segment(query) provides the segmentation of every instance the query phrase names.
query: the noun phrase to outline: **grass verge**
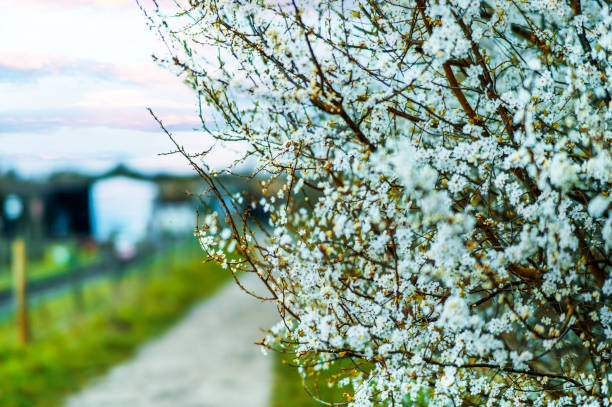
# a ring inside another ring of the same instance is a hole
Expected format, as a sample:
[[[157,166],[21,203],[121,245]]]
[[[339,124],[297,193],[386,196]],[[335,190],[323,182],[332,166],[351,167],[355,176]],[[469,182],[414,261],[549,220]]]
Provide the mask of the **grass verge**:
[[[80,267],[91,265],[100,260],[100,254],[96,252],[90,252],[78,249],[75,243],[69,243],[67,244],[61,244],[51,245],[42,258],[34,261],[28,261],[27,267],[28,271],[28,278],[30,282],[47,279],[54,276],[62,274],[68,274],[75,271]],[[0,290],[11,289],[13,282],[13,278],[10,265],[0,266]],[[57,248],[58,246],[72,258],[68,263],[61,265],[57,264],[53,258],[53,248]]]
[[[270,403],[270,407],[320,407],[324,405],[312,398],[305,389],[301,378],[296,368],[291,366],[292,361],[290,356],[280,353],[275,353],[270,356],[274,358],[274,363],[272,397]],[[311,391],[322,401],[337,403],[346,402],[345,392],[351,394],[350,388],[339,389],[337,388],[330,388],[327,384],[327,380],[333,373],[333,371],[324,373],[316,379],[309,379],[306,384]]]
[[[199,251],[191,250],[172,254],[173,264],[163,259],[147,265],[151,270],[131,273],[116,281],[100,281],[86,285],[77,292],[61,295],[42,304],[31,311],[34,338],[27,346],[20,346],[14,342],[14,326],[9,320],[0,325],[0,404],[5,407],[54,406],[60,405],[65,396],[79,389],[90,379],[103,373],[111,366],[129,357],[139,345],[151,337],[160,333],[185,312],[194,303],[212,293],[228,280],[229,274],[211,265],[202,265]]]
[[[341,371],[337,366],[332,368],[328,371],[322,372],[317,378],[308,378],[305,384],[310,390],[320,401],[315,400],[304,388],[304,384],[296,368],[291,366],[293,364],[290,356],[280,353],[276,353],[271,357],[274,357],[274,380],[271,399],[269,407],[316,407],[337,405],[341,406],[346,405],[348,400],[352,398],[353,390],[350,385],[340,389],[336,387],[330,388],[327,384],[329,378],[337,374]],[[427,407],[428,403],[424,394],[421,394],[416,400],[412,401],[407,397],[400,403],[402,407]],[[376,404],[376,406],[391,405],[389,404]]]

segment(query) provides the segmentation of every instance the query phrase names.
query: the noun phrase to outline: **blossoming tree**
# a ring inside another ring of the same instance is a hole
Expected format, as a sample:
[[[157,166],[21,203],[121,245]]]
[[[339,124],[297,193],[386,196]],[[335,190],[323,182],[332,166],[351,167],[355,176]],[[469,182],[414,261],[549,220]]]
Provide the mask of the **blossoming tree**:
[[[455,0],[189,0],[175,13],[159,7],[144,8],[168,45],[168,62],[193,87],[200,103],[203,127],[219,140],[246,144],[243,160],[254,158],[267,198],[259,202],[269,214],[269,223],[261,226],[246,219],[255,204],[237,195],[228,197],[212,171],[177,145],[220,201],[224,219],[211,216],[195,231],[207,253],[233,272],[256,272],[269,290],[268,300],[276,302],[281,320],[262,343],[270,348],[294,351],[304,375],[345,361],[336,381],[355,389],[347,398],[349,406],[399,405],[424,393],[431,406],[470,405],[610,406],[612,371],[612,209],[610,193],[612,178],[612,11],[605,0],[470,1]],[[237,258],[225,258],[226,244],[236,248]]]

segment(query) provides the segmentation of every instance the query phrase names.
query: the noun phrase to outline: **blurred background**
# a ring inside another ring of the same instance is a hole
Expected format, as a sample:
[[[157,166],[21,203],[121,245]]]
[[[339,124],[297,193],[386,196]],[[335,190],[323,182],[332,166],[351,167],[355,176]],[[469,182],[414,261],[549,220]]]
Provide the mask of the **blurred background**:
[[[0,175],[0,406],[61,406],[65,397],[83,388],[91,380],[132,355],[144,343],[155,337],[183,316],[194,305],[231,279],[231,274],[210,263],[203,264],[204,255],[193,235],[198,213],[203,214],[219,209],[214,199],[205,193],[201,180],[196,176],[164,173],[147,175],[119,165],[109,171],[94,175],[76,171],[58,171],[39,178],[24,177],[12,170]],[[226,180],[232,191],[247,191],[249,186]]]
[[[150,107],[190,154],[215,148],[203,162],[213,169],[224,168],[239,155],[235,148],[217,143],[202,132],[194,92],[170,71],[153,63],[152,54],[164,55],[165,50],[135,0],[0,0],[0,407],[59,406],[117,365],[136,357],[138,348],[166,331],[192,308],[231,280],[231,274],[210,263],[203,263],[204,255],[193,236],[198,213],[202,216],[219,208],[184,158],[170,153],[174,146],[145,108]],[[271,407],[318,405],[304,392],[298,374],[278,355],[271,359]],[[259,202],[257,181],[227,177],[223,182],[230,193],[240,192]],[[241,373],[259,351],[250,340],[238,345],[234,336],[227,341],[231,347],[244,346],[244,358],[232,368]],[[257,328],[271,326],[272,321],[252,321]],[[256,307],[236,311],[248,316]],[[247,326],[248,335],[262,333]],[[253,216],[262,216],[263,211],[256,209]],[[156,0],[171,5],[173,0]],[[145,6],[154,0],[141,0]],[[234,393],[243,389],[228,388]]]
[[[145,176],[120,165],[109,172],[94,176],[73,172],[55,173],[42,180],[23,179],[11,172],[0,176],[0,237],[0,320],[15,313],[16,261],[25,265],[27,277],[27,301],[34,303],[44,302],[44,298],[66,290],[74,291],[93,280],[101,278],[119,278],[124,270],[148,260],[156,255],[179,250],[189,240],[196,222],[196,210],[207,211],[201,206],[207,201],[187,195],[186,191],[197,191],[201,186],[197,177],[169,175]]]
[[[170,141],[145,109],[149,106],[189,151],[202,151],[212,146],[212,140],[201,133],[195,95],[173,74],[153,62],[152,53],[163,53],[162,43],[146,24],[146,18],[134,0],[0,0],[0,406],[35,406],[60,405],[65,397],[83,387],[87,382],[133,354],[138,347],[168,327],[198,301],[206,297],[231,277],[209,264],[201,264],[204,256],[193,236],[197,214],[216,209],[213,200],[201,195],[203,186],[183,157],[165,154],[173,149]],[[220,168],[232,161],[236,153],[225,146],[214,151],[214,160],[205,162],[213,168]],[[248,189],[245,185],[231,185],[232,192]]]

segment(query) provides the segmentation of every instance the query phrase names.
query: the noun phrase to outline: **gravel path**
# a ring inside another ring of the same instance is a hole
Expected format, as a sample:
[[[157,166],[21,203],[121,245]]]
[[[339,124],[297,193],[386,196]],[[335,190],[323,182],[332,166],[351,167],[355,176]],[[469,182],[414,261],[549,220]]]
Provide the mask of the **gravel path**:
[[[273,305],[264,304],[241,291],[235,284],[231,283],[214,297],[199,304],[180,322],[166,333],[143,347],[131,361],[113,368],[109,373],[78,394],[68,399],[67,406],[72,407],[246,407],[267,407],[271,385],[272,359],[264,356],[253,343],[264,337],[260,328],[270,327],[277,318]],[[256,276],[249,275],[243,278],[244,286],[263,294]]]

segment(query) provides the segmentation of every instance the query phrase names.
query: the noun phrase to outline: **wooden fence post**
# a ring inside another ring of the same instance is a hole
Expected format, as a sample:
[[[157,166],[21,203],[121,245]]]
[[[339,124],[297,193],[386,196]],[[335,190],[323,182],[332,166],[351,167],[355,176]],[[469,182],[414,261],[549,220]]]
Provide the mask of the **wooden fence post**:
[[[12,267],[14,282],[14,294],[16,302],[16,315],[18,340],[20,344],[26,344],[29,340],[29,324],[27,310],[27,287],[26,264],[26,249],[24,239],[18,238],[14,240],[12,247]]]

